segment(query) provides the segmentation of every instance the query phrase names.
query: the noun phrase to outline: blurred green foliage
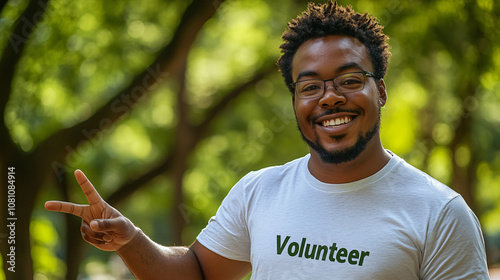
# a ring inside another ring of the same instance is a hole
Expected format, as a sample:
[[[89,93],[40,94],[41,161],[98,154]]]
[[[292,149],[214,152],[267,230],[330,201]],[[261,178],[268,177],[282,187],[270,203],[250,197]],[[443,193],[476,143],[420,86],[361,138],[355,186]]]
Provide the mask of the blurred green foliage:
[[[464,168],[474,163],[474,202],[495,261],[500,261],[500,231],[500,64],[499,3],[489,0],[454,1],[448,0],[426,1],[393,0],[379,1],[338,1],[344,5],[351,3],[359,12],[369,12],[380,19],[390,39],[393,57],[385,80],[389,96],[382,122],[382,138],[384,146],[446,184],[451,184],[455,175],[453,163]],[[121,1],[54,1],[50,2],[45,18],[38,24],[16,69],[13,90],[4,118],[13,140],[27,153],[52,133],[86,119],[155,59],[158,50],[170,41],[186,5],[186,1],[135,0]],[[267,166],[281,164],[309,152],[297,131],[290,98],[279,73],[275,71],[246,91],[211,123],[211,133],[193,150],[183,182],[185,201],[180,206],[186,226],[183,233],[183,243],[190,244],[216,210],[233,184],[247,172]],[[223,4],[212,19],[206,23],[189,53],[186,76],[190,119],[201,120],[206,109],[221,99],[221,89],[239,84],[279,55],[280,36],[286,23],[305,8],[306,1],[233,0]],[[140,101],[124,119],[111,129],[103,132],[67,158],[66,166],[83,170],[105,198],[129,177],[148,170],[171,149],[178,120],[176,95],[179,85],[172,79],[168,79],[149,97]],[[43,200],[61,198],[54,182],[47,182],[31,221],[32,251],[36,279],[63,279],[65,272],[65,237],[63,216],[42,210]],[[161,244],[172,244],[173,183],[166,172],[152,181],[119,206],[119,210]],[[115,260],[112,255],[89,247],[80,269],[82,277],[100,273],[114,274],[119,279],[123,272],[113,270]],[[10,0],[3,9],[0,21],[0,46],[9,45],[8,36],[13,24],[27,4],[26,0]],[[457,128],[464,119],[472,122],[471,140],[453,150],[449,146],[456,137]],[[76,183],[72,182],[71,201],[86,203]],[[472,78],[472,92],[464,96],[457,89],[465,87]],[[469,36],[473,27],[485,34],[479,38]]]

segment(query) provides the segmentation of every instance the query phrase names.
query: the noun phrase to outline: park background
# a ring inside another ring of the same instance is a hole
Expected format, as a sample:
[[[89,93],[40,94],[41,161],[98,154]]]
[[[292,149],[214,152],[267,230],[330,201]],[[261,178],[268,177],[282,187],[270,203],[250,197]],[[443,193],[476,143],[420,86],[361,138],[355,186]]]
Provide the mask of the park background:
[[[306,1],[220,0],[128,0],[118,1],[8,0],[0,3],[0,111],[1,225],[7,221],[8,167],[15,167],[16,205],[16,273],[7,271],[8,227],[0,228],[0,245],[3,269],[0,279],[132,279],[116,254],[97,250],[83,242],[79,232],[80,220],[73,216],[45,211],[43,205],[45,200],[61,200],[87,203],[72,174],[75,169],[82,169],[107,201],[128,217],[153,239],[162,244],[190,244],[214,213],[232,185],[247,172],[271,165],[279,165],[309,152],[297,131],[290,96],[274,63],[279,55],[280,37],[288,21],[305,9]],[[500,262],[500,29],[499,22],[500,2],[491,0],[382,0],[339,0],[342,5],[351,4],[357,11],[378,17],[390,39],[392,57],[385,80],[389,98],[382,115],[381,135],[384,146],[460,193],[480,219],[486,241],[489,266]]]

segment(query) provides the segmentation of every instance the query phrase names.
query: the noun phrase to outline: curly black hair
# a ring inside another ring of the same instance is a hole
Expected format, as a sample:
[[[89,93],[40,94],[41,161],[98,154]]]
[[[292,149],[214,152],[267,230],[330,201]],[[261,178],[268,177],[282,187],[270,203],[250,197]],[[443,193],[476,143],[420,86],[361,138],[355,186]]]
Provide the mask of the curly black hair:
[[[305,42],[311,39],[320,38],[332,35],[344,35],[353,37],[358,39],[367,49],[374,68],[374,74],[376,79],[381,79],[385,76],[389,59],[391,55],[387,41],[389,37],[383,33],[383,26],[379,24],[376,18],[367,13],[361,14],[354,11],[350,5],[345,8],[330,0],[328,3],[322,4],[309,3],[306,11],[288,23],[288,30],[285,30],[282,36],[284,43],[280,46],[282,54],[277,63],[284,78],[286,84],[293,96],[294,88],[293,89],[292,65],[293,57],[300,46]]]

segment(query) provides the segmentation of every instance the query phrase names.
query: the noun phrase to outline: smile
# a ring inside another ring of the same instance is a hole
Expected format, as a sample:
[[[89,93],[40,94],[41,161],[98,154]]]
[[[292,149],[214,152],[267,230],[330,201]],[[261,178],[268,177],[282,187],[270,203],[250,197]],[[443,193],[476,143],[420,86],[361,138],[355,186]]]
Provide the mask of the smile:
[[[336,126],[348,123],[352,121],[352,117],[350,116],[344,116],[346,117],[341,117],[333,119],[328,120],[324,120],[322,123],[322,126],[327,127],[332,126]]]

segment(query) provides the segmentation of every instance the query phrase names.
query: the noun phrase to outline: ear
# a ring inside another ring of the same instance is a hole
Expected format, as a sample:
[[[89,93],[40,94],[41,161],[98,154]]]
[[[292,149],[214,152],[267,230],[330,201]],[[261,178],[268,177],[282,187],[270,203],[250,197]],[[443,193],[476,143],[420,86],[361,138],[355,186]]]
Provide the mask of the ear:
[[[385,83],[383,79],[380,79],[378,83],[379,101],[380,107],[381,107],[385,106],[388,97],[387,96],[386,88]]]

